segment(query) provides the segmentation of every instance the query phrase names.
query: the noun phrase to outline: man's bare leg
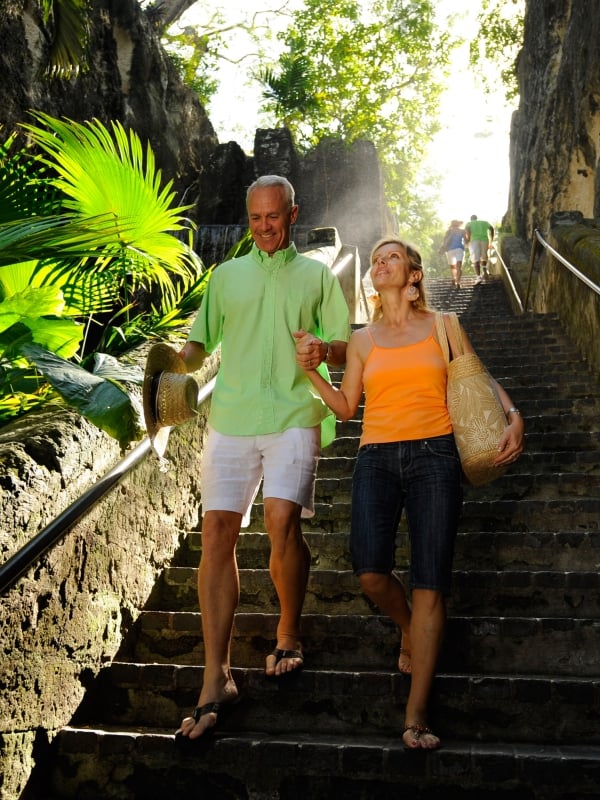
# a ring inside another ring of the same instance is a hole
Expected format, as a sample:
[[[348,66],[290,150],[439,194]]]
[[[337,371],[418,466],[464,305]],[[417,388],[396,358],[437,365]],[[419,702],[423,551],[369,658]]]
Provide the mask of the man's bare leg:
[[[301,618],[310,568],[310,550],[302,534],[300,522],[301,507],[293,502],[276,498],[264,498],[265,526],[271,542],[270,573],[280,604],[280,617],[277,629],[277,648],[282,651],[289,650],[302,651],[301,636]],[[274,655],[268,655],[266,662],[266,675],[271,676],[278,676],[299,668],[304,664],[301,657],[282,658],[278,661]]]
[[[235,552],[242,516],[234,512],[216,511],[207,511],[204,517],[202,535],[202,553],[198,575],[198,592],[205,652],[205,665],[203,683],[198,702],[199,708],[211,703],[230,703],[237,698],[238,691],[231,674],[230,665],[230,647],[235,611],[239,602],[239,576]],[[193,717],[184,718],[180,734],[193,740],[199,737],[217,723],[217,712],[204,713],[196,722]]]

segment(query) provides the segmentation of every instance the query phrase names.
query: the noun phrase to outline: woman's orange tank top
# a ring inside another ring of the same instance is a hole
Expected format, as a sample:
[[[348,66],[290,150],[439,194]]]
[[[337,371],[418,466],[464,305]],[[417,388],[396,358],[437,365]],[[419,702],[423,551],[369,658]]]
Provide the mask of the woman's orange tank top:
[[[411,345],[389,348],[376,345],[369,329],[367,331],[373,346],[366,360],[363,372],[365,407],[360,445],[377,443],[412,440],[444,435],[453,432],[446,401],[447,367],[440,347],[434,337],[432,330],[428,338]]]

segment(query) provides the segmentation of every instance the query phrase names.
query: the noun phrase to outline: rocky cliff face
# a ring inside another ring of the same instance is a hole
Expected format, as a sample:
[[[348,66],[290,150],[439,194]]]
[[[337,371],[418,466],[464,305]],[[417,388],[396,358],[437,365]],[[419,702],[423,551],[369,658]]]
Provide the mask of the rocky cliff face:
[[[258,174],[281,173],[294,182],[302,208],[302,225],[334,225],[351,235],[347,243],[358,244],[356,235],[370,243],[380,235],[385,214],[379,165],[373,147],[368,143],[358,143],[351,148],[324,143],[311,158],[300,159],[286,130],[257,131],[254,156],[247,156],[235,142],[221,143],[197,97],[182,84],[152,25],[136,0],[92,0],[91,66],[70,80],[45,78],[41,72],[47,57],[47,35],[35,4],[27,0],[0,0],[0,61],[3,79],[0,83],[0,140],[6,137],[33,109],[79,121],[96,118],[105,123],[116,119],[137,131],[143,142],[149,141],[165,179],[172,179],[180,202],[194,205],[189,216],[200,225],[246,225],[245,189]]]
[[[511,134],[511,181],[508,217],[514,232],[523,239],[530,240],[533,229],[547,230],[551,214],[558,211],[578,210],[586,217],[600,216],[600,0],[527,0],[524,45],[519,57],[518,68],[521,98],[519,107],[514,116]]]
[[[36,5],[26,0],[2,0],[0,22],[0,61],[2,65],[2,80],[0,84],[0,117],[3,138],[28,117],[30,109],[40,110],[57,117],[67,117],[77,121],[95,118],[105,122],[116,119],[137,131],[143,141],[149,141],[165,176],[174,180],[176,190],[181,192],[204,171],[207,159],[218,143],[214,130],[203,108],[195,96],[183,86],[175,69],[161,47],[158,37],[136,0],[93,0],[90,68],[69,80],[57,80],[42,76],[47,54],[47,37]]]

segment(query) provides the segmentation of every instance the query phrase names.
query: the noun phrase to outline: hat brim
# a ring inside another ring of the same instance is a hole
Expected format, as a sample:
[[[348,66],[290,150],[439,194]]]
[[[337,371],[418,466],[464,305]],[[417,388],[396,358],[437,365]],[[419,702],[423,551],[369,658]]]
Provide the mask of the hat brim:
[[[175,350],[170,346],[164,343],[156,343],[150,349],[146,364],[142,389],[142,401],[145,426],[153,448],[159,457],[163,456],[167,446],[169,434],[172,426],[162,425],[157,417],[155,400],[157,387],[156,380],[161,373],[168,372],[183,374],[187,372],[184,362]]]

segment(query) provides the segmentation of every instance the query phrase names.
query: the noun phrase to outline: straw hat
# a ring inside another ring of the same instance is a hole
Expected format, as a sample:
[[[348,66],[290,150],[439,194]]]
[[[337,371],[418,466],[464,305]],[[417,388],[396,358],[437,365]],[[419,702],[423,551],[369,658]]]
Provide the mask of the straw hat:
[[[198,388],[195,379],[187,374],[184,362],[174,349],[163,343],[157,343],[150,348],[146,364],[142,393],[143,409],[146,428],[153,448],[159,457],[163,457],[171,428],[191,418],[197,414]]]

